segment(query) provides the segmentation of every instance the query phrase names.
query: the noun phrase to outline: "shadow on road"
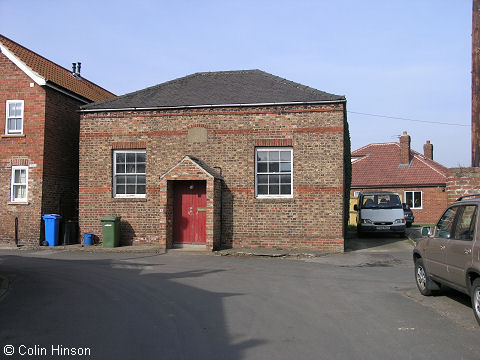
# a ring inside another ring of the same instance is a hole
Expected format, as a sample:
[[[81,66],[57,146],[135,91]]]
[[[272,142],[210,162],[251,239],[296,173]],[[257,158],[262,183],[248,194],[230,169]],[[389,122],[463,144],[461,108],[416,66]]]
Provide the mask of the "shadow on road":
[[[91,348],[91,358],[102,359],[242,359],[246,350],[265,343],[263,339],[255,339],[245,336],[242,341],[234,340],[229,333],[224,305],[224,300],[229,297],[243,295],[236,293],[221,293],[204,290],[205,285],[196,287],[192,285],[201,278],[210,277],[212,282],[219,278],[214,274],[223,270],[208,270],[203,269],[173,272],[167,272],[161,263],[144,258],[117,260],[61,260],[7,255],[0,257],[0,273],[8,277],[11,285],[9,292],[0,302],[0,316],[2,324],[0,328],[0,345],[12,344],[17,350],[20,345],[45,347],[49,352],[51,345],[59,344],[68,348]]]

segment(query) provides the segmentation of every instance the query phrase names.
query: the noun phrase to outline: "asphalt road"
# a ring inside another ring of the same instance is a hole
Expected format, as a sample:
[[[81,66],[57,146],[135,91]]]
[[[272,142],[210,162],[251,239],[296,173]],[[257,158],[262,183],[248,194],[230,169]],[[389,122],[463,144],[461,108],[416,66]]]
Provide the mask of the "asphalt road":
[[[111,359],[423,359],[480,359],[479,331],[467,298],[454,292],[435,297],[424,298],[416,291],[411,260],[411,247],[408,242],[395,239],[373,239],[371,244],[345,254],[302,260],[259,257],[224,257],[186,253],[170,253],[162,255],[85,253],[62,251],[0,251],[0,274],[9,278],[9,289],[0,300],[0,359],[54,358],[69,350],[89,356],[61,356],[65,358]],[[14,355],[6,357],[3,352],[14,350]]]

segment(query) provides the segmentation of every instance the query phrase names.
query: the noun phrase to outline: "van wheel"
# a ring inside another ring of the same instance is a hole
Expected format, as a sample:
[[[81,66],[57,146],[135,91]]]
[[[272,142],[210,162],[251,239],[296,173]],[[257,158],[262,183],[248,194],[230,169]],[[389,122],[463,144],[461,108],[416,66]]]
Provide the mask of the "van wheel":
[[[438,287],[430,278],[424,266],[423,260],[419,257],[415,262],[415,278],[417,287],[422,295],[429,296],[433,294],[433,291],[438,289]],[[479,284],[480,286],[480,281]]]
[[[480,278],[478,278],[473,282],[471,296],[473,312],[478,324],[480,325]]]

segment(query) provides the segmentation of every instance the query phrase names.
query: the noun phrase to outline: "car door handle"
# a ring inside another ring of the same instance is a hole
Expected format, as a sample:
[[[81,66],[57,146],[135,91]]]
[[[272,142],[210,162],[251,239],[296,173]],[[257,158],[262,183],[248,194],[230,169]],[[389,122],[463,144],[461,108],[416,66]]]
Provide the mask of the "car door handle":
[[[464,251],[464,255],[465,253],[467,255],[472,253],[472,250],[470,249],[465,249]]]
[[[440,250],[445,250],[446,246],[445,245],[441,245],[440,248]]]

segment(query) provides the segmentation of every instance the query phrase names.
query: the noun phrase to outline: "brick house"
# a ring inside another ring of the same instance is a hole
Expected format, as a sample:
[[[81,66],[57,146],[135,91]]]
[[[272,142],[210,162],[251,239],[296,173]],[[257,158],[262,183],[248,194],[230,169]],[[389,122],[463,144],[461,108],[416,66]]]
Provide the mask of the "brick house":
[[[78,164],[79,106],[94,101],[104,100],[115,95],[84,79],[77,73],[73,73],[48,60],[5,37],[0,34],[0,111],[4,120],[0,122],[0,219],[0,243],[9,243],[15,240],[15,218],[18,222],[18,238],[20,243],[38,244],[42,236],[41,215],[47,213],[58,213],[69,219],[77,218],[76,200],[78,196]]]
[[[344,97],[325,93],[257,70],[202,73],[194,74],[133,93],[82,107],[80,138],[79,210],[81,232],[93,232],[102,239],[100,217],[107,215],[121,215],[121,244],[155,244],[166,248],[191,244],[211,250],[223,246],[248,247],[306,248],[332,252],[343,251],[344,161],[350,155]]]
[[[410,149],[411,138],[405,131],[400,138],[400,142],[380,143],[370,144],[352,152],[352,174],[351,195],[352,199],[359,190],[379,190],[394,191],[399,194],[403,202],[407,203],[413,210],[416,223],[435,223],[441,215],[447,203],[447,194],[445,190],[447,179],[447,168],[433,160],[433,145],[428,140],[424,146],[424,155]]]

